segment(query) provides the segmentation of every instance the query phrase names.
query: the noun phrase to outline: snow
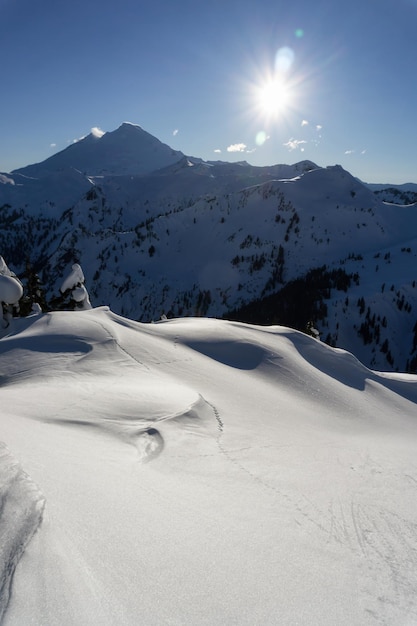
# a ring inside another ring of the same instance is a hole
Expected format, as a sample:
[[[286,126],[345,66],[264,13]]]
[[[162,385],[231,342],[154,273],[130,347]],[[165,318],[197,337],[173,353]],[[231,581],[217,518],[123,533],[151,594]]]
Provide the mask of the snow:
[[[17,304],[23,294],[23,288],[21,283],[16,276],[8,267],[2,256],[0,256],[0,304],[3,303],[11,305]]]
[[[76,288],[79,284],[83,284],[85,279],[84,274],[80,265],[78,264],[73,264],[71,273],[65,278],[61,286],[60,291],[63,293],[68,290]]]
[[[186,315],[237,316],[236,310],[286,287],[291,280],[304,279],[309,271],[325,267],[327,271],[352,273],[350,284],[317,296],[317,313],[312,307],[303,323],[277,311],[272,320],[298,325],[302,330],[310,319],[324,341],[353,351],[369,368],[415,371],[416,352],[414,332],[417,295],[414,267],[417,255],[417,213],[411,184],[376,194],[339,165],[322,168],[310,161],[256,168],[246,163],[209,162],[177,152],[134,124],[123,123],[119,128],[100,137],[93,133],[43,162],[23,168],[7,176],[9,183],[0,185],[3,246],[20,277],[25,275],[25,257],[21,252],[23,244],[33,267],[38,267],[48,301],[55,296],[66,270],[74,261],[81,263],[86,273],[86,282],[93,305],[107,304],[117,313],[144,321]],[[88,305],[83,287],[73,295]],[[363,299],[367,301],[363,312],[356,304]],[[399,201],[401,205],[388,204],[382,200]]]
[[[1,509],[0,518],[1,522],[0,527],[0,620],[6,608],[9,598],[12,576],[17,563],[27,544],[41,521],[44,504],[43,496],[22,469],[19,464],[12,456],[6,445],[0,442],[0,499]]]
[[[202,624],[411,624],[417,621],[416,484],[417,376],[371,372],[348,352],[333,349],[310,337],[284,327],[263,327],[203,318],[186,318],[143,325],[120,317],[104,307],[86,311],[52,313],[16,320],[0,340],[1,412],[0,419],[1,461],[0,487],[26,514],[28,534],[39,528],[22,555],[22,534],[2,508],[0,527],[9,536],[9,563],[17,564],[11,597],[3,621],[5,626],[28,624],[69,625]],[[11,479],[11,465],[30,495]],[[3,607],[8,595],[2,590]]]
[[[19,281],[12,277],[0,274],[0,301],[9,304],[16,304],[23,295],[23,290],[22,286]]]
[[[65,293],[66,291],[71,290],[71,298],[83,309],[92,309],[88,292],[84,285],[84,280],[85,280],[83,271],[81,267],[78,263],[72,264],[72,269],[69,275],[64,280],[60,288],[61,293]]]
[[[14,171],[12,175],[21,174],[37,178],[44,178],[74,168],[79,171],[91,175],[141,175],[173,164],[185,156],[180,152],[174,150],[145,131],[140,126],[124,122],[119,128],[110,132],[92,132],[75,143],[40,163],[29,165]]]
[[[9,184],[13,185],[15,184],[13,179],[8,176],[4,174],[0,173],[0,184]]]

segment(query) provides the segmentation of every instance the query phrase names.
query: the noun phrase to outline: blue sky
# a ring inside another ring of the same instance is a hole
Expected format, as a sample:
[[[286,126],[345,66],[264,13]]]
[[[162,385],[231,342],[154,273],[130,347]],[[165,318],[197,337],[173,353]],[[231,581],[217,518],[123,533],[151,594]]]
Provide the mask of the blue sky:
[[[417,182],[417,35],[417,0],[353,0],[342,2],[331,0],[254,1],[244,0],[121,0],[112,3],[107,0],[0,0],[1,105],[0,110],[0,171],[6,171],[45,159],[95,128],[110,132],[126,120],[137,124],[177,150],[206,159],[246,160],[257,166],[310,159],[322,166],[338,163],[366,182]]]

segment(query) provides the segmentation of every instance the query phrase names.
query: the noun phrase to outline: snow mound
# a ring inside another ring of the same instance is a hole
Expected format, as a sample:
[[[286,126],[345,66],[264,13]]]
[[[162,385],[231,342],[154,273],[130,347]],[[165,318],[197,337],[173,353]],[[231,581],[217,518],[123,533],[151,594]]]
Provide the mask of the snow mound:
[[[27,474],[14,470],[10,455],[0,467],[1,484],[20,506],[30,501],[21,520],[28,533],[23,534],[12,515],[2,513],[0,532],[11,538],[3,579],[10,588],[7,565],[18,561],[17,543],[38,527],[43,501],[35,482],[46,499],[45,520],[17,566],[4,624],[10,626],[32,623],[69,625],[78,624],[189,624],[238,623],[242,625],[282,623],[337,625],[405,624],[417,620],[417,556],[411,548],[417,541],[415,486],[417,482],[416,446],[417,377],[370,371],[349,353],[327,347],[315,339],[282,326],[264,327],[206,318],[184,318],[147,325],[125,319],[104,308],[79,311],[55,312],[16,321],[8,335],[0,339],[1,436]],[[1,593],[4,608],[8,591]]]
[[[23,287],[16,275],[12,272],[10,270],[2,257],[0,255],[0,302],[11,305],[17,304],[23,294]]]
[[[23,290],[22,286],[19,281],[12,277],[3,275],[0,274],[0,302],[13,305],[18,303],[23,294]]]

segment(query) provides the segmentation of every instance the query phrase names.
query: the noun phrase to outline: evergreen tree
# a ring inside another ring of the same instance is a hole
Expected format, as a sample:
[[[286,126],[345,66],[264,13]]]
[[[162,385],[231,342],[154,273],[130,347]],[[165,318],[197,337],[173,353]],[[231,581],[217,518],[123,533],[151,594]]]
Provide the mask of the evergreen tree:
[[[24,294],[19,302],[20,316],[26,316],[34,312],[46,312],[48,309],[44,290],[38,274],[34,270],[30,262],[27,262],[24,277],[26,280],[26,284],[24,288]]]

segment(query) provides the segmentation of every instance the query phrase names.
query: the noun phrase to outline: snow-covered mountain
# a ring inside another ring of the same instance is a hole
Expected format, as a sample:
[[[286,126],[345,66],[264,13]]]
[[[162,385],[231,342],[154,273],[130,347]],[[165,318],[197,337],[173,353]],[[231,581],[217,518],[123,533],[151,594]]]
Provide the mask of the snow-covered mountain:
[[[3,626],[42,624],[50,626],[125,626],[170,624],[208,626],[213,624],[331,626],[411,625],[417,622],[416,436],[417,376],[371,372],[349,354],[288,328],[254,326],[221,320],[189,318],[151,324],[134,323],[102,307],[87,311],[61,311],[14,320],[6,336],[0,340],[0,498],[0,616]]]
[[[378,369],[417,371],[417,288],[416,284],[417,226],[417,205],[391,189],[389,197],[371,189],[339,166],[321,167],[307,160],[293,165],[254,167],[246,163],[207,162],[171,150],[137,126],[126,124],[100,138],[91,135],[40,164],[2,175],[0,187],[0,253],[24,283],[27,261],[39,273],[50,300],[73,263],[81,264],[93,306],[108,304],[114,312],[141,321],[193,315],[221,316],[264,324],[279,323],[305,330],[311,324],[319,330],[322,340],[355,353],[367,366]]]
[[[17,169],[12,173],[31,178],[43,178],[55,173],[71,169],[75,169],[88,175],[101,176],[130,175],[142,175],[175,163],[183,157],[182,153],[174,150],[138,126],[126,122],[114,131],[105,133],[100,136],[92,132],[67,148],[40,163]]]
[[[389,185],[378,189],[374,189],[374,193],[384,201],[402,205],[409,204],[415,204],[417,201],[417,185],[403,185],[395,186]]]

